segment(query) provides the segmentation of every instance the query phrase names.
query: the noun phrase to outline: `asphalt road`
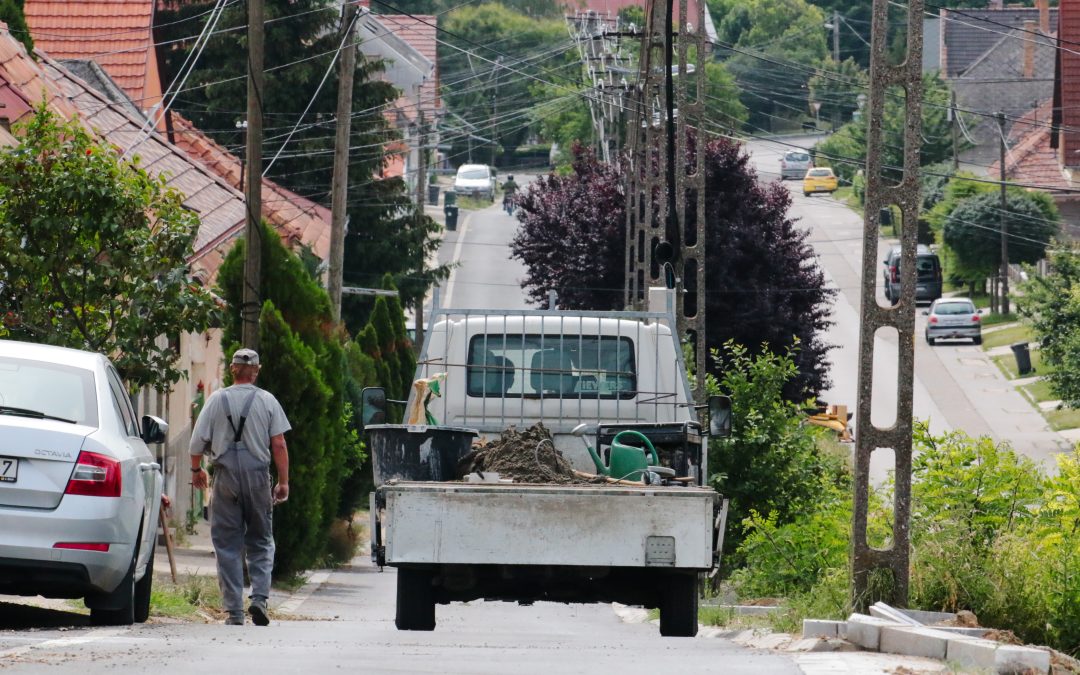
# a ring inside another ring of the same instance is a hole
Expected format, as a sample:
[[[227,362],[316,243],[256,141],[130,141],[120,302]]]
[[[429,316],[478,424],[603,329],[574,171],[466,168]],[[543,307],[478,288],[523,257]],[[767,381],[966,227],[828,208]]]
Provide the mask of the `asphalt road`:
[[[1069,449],[1068,441],[1048,428],[1044,419],[1003,376],[980,348],[963,340],[927,345],[922,337],[926,319],[921,314],[924,304],[916,315],[914,414],[917,419],[929,421],[932,432],[959,429],[973,436],[988,435],[998,441],[1006,441],[1022,453],[1052,468],[1055,454]],[[832,386],[821,397],[831,403],[846,403],[853,413],[857,400],[858,345],[862,268],[862,217],[825,195],[805,197],[797,180],[782,183],[792,192],[792,215],[810,232],[809,237],[830,284],[839,291],[832,313],[834,323],[826,338],[838,347],[830,353]],[[895,421],[896,409],[897,341],[894,334],[877,336],[875,346],[873,407],[870,421],[877,426],[888,427]],[[762,181],[778,181],[780,154],[794,147],[810,147],[817,140],[813,137],[753,141],[747,145]],[[891,245],[899,242],[882,240],[875,257],[875,300],[887,307],[882,288],[881,263]],[[892,459],[880,456],[872,463],[872,475],[879,480]]]

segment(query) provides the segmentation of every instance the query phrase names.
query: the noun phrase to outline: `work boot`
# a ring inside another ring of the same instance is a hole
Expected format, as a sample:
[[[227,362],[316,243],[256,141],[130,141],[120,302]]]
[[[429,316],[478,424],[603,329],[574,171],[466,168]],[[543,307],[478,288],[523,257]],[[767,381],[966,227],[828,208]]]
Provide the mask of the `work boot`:
[[[270,620],[268,612],[266,599],[261,597],[253,597],[249,607],[249,612],[255,625],[260,626],[265,626],[269,624]]]
[[[246,620],[242,611],[233,611],[235,612],[230,612],[225,622],[225,625],[244,625]]]

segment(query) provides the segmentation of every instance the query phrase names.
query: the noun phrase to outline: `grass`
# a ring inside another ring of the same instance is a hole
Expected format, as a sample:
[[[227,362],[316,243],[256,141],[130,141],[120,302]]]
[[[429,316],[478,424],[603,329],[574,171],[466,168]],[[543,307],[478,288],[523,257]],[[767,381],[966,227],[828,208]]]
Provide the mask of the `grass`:
[[[1017,324],[1009,327],[989,333],[983,334],[983,349],[988,350],[996,347],[1007,346],[1017,342],[1030,342],[1034,340],[1031,328],[1025,325]]]
[[[1043,379],[1041,379],[1031,384],[1022,386],[1021,389],[1029,399],[1037,403],[1047,401],[1058,400],[1051,390],[1049,382]]]
[[[1008,379],[1017,379],[1019,376],[1014,355],[1010,354],[1005,354],[992,357],[992,361],[997,364],[999,368]],[[1029,350],[1033,372],[1023,377],[1028,377],[1032,375],[1045,375],[1053,370],[1047,366],[1043,366],[1040,350]]]
[[[174,584],[169,577],[157,574],[151,596],[151,616],[181,619],[199,619],[204,620],[219,613],[222,604],[220,591],[215,578],[210,576],[189,575],[180,577]]]
[[[1050,426],[1054,431],[1058,431],[1080,427],[1080,410],[1075,409],[1065,408],[1066,409],[1043,411],[1043,414]]]
[[[1017,315],[1011,313],[1009,314],[993,313],[987,312],[982,315],[981,322],[984,327],[999,325],[1010,323],[1014,323],[1018,321]],[[980,305],[977,298],[975,301],[976,307],[986,308],[986,305]],[[986,302],[988,305],[988,298]]]
[[[458,198],[457,203],[460,209],[473,210],[478,210],[486,208],[490,206],[492,203],[484,199],[480,199],[462,196]]]
[[[833,193],[832,198],[845,204],[850,208],[861,216],[863,213],[863,209],[856,198],[852,187],[848,186],[844,187],[840,187]]]

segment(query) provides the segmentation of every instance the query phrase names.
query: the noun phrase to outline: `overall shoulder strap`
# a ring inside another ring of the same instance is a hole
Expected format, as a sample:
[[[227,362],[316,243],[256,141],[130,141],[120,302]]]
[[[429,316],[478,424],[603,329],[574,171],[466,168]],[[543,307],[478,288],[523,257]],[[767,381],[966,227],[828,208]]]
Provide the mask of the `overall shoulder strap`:
[[[239,427],[235,429],[235,441],[239,442],[241,438],[245,424],[250,412],[253,403],[259,392],[257,387],[249,396],[245,403],[240,419]],[[232,424],[230,416],[230,425]]]

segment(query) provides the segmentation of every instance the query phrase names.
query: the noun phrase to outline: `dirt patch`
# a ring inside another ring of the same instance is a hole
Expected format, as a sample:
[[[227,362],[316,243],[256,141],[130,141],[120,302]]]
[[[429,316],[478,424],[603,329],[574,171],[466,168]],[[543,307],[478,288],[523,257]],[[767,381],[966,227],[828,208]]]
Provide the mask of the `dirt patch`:
[[[1022,645],[1025,643],[1017,637],[1012,631],[1008,630],[994,629],[990,629],[983,637],[986,639],[991,640],[1005,644],[1014,645]]]
[[[492,440],[468,453],[459,461],[458,468],[459,478],[471,473],[497,472],[501,478],[512,478],[515,482],[528,483],[586,483],[590,481],[576,476],[570,463],[555,447],[549,430],[539,423],[521,432],[514,427],[504,431],[498,439]]]

